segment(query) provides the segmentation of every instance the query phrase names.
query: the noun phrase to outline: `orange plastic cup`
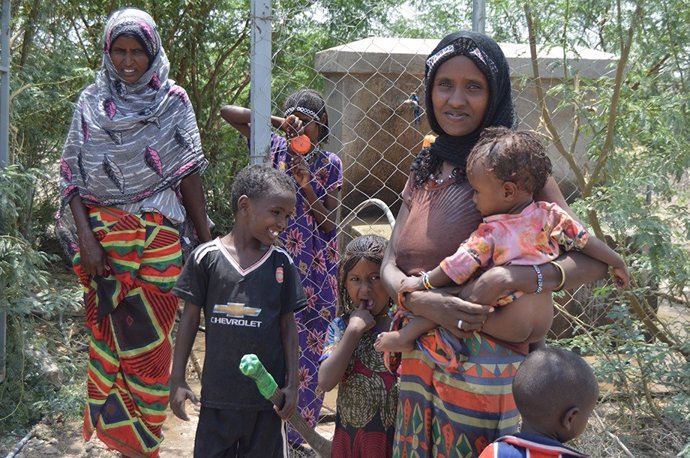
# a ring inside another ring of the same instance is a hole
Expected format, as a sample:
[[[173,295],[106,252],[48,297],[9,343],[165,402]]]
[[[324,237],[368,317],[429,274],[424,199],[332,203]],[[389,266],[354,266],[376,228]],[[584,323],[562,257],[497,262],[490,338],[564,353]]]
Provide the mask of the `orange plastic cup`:
[[[300,135],[291,139],[290,144],[290,149],[295,153],[299,155],[304,155],[308,154],[311,149],[311,142],[308,136],[304,135]]]

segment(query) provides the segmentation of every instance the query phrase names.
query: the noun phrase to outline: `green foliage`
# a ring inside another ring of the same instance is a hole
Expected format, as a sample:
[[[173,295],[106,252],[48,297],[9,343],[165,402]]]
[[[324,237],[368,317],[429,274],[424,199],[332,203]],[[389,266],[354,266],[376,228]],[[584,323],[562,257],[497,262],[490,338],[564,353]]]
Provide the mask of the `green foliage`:
[[[548,344],[579,351],[588,356],[600,382],[604,387],[601,393],[600,405],[611,405],[610,416],[616,423],[627,424],[636,419],[649,418],[651,423],[663,427],[665,441],[683,444],[686,438],[690,416],[690,389],[686,381],[690,378],[690,361],[662,342],[649,342],[637,317],[624,304],[611,307],[609,315],[613,323],[598,327],[572,338],[553,341]],[[665,445],[653,443],[647,435],[645,441],[630,437],[629,441],[635,443],[638,456],[649,456],[658,455]],[[690,325],[686,321],[681,332],[690,333]]]
[[[56,258],[37,250],[21,233],[29,231],[31,224],[31,211],[36,183],[45,176],[37,169],[27,170],[17,165],[12,165],[5,169],[0,169],[0,310],[7,312],[6,376],[4,382],[0,384],[0,434],[35,423],[47,414],[58,414],[75,415],[77,406],[82,404],[83,389],[77,397],[72,378],[78,373],[80,377],[84,367],[83,358],[74,357],[73,352],[54,353],[58,346],[50,340],[64,328],[48,326],[39,317],[53,318],[62,317],[65,312],[76,309],[81,301],[80,289],[75,286],[70,288],[59,282],[48,272],[49,263]],[[55,374],[60,374],[61,381],[46,379],[46,365],[54,359]],[[62,335],[60,346],[70,346],[69,339]]]
[[[6,169],[0,169],[0,309],[4,309],[13,313],[24,314],[28,313],[34,304],[33,299],[26,292],[47,286],[47,273],[44,269],[49,258],[43,253],[36,251],[32,246],[21,234],[21,228],[26,229],[25,215],[30,211],[32,200],[32,189],[38,177],[30,172],[24,171],[20,166],[11,166]]]
[[[71,331],[76,327],[81,329],[81,324],[68,321],[60,322],[61,326],[56,326],[34,315],[22,316],[12,314],[8,317],[7,338],[7,360],[5,381],[0,384],[0,435],[4,436],[13,431],[26,429],[46,416],[76,418],[83,410],[85,391],[85,372],[87,356],[84,333],[74,335]]]
[[[582,0],[530,0],[538,45],[546,47],[560,46],[576,56],[581,46],[621,56],[628,42],[628,29],[632,27],[629,58],[621,81],[607,78],[590,81],[580,77],[563,61],[564,81],[548,90],[548,97],[561,99],[554,114],[571,117],[581,142],[588,141],[586,159],[573,162],[583,177],[575,210],[627,258],[635,284],[629,296],[617,296],[610,286],[597,289],[589,300],[606,303],[610,321],[602,327],[579,321],[574,339],[563,343],[597,356],[597,371],[623,399],[620,418],[654,418],[675,432],[677,418],[689,420],[688,387],[690,344],[687,327],[690,230],[690,136],[686,133],[690,120],[689,74],[690,6],[686,0]],[[109,10],[131,4],[149,10],[157,21],[171,65],[171,77],[187,90],[197,115],[206,156],[211,163],[204,177],[209,213],[216,224],[216,233],[226,233],[234,224],[229,195],[234,173],[247,163],[247,142],[219,118],[220,105],[249,103],[249,4],[248,0],[192,1],[63,0],[55,2],[23,1],[13,3],[12,28],[11,163],[20,164],[0,173],[0,307],[13,309],[10,326],[12,376],[20,380],[33,370],[31,355],[22,353],[37,325],[31,311],[58,316],[78,303],[78,289],[61,290],[48,280],[48,256],[35,248],[48,246],[57,202],[56,166],[78,93],[93,80],[101,61],[101,34]],[[453,30],[470,28],[472,2],[365,0],[280,0],[273,2],[273,107],[278,114],[287,95],[304,86],[324,90],[324,79],[313,69],[316,52],[371,36],[438,38]],[[80,396],[40,385],[36,376],[26,387],[4,385],[0,390],[0,418],[4,420],[14,408],[28,422],[30,408],[67,410]],[[528,33],[523,1],[497,0],[487,3],[487,32],[499,41],[526,43]],[[680,325],[668,328],[656,318],[646,320],[634,309],[634,299],[653,312],[659,304],[671,305],[678,314]],[[669,391],[648,396],[651,384],[662,384]],[[621,95],[615,110],[611,110],[611,100],[618,89]],[[59,397],[70,400],[65,406],[51,404]],[[601,171],[594,175],[594,165],[602,158]],[[666,338],[652,341],[650,335]]]

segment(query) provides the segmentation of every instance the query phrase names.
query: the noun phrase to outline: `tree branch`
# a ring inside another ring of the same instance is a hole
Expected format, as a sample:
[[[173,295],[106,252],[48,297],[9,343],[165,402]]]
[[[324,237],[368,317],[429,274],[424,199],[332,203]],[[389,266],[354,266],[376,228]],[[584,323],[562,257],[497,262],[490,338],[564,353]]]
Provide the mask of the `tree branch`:
[[[581,169],[576,162],[574,156],[570,154],[563,144],[551,117],[549,110],[546,104],[545,94],[542,86],[539,72],[536,45],[536,36],[533,18],[529,4],[525,2],[524,9],[527,21],[531,59],[535,87],[537,94],[538,102],[542,112],[542,118],[556,148],[561,155],[565,158],[574,174],[579,187],[582,193],[586,186],[586,182]]]
[[[605,141],[589,181],[583,192],[584,197],[590,196],[594,185],[600,181],[600,177],[610,154],[612,153],[615,133],[615,127],[618,114],[617,112],[625,69],[627,65],[632,44],[635,29],[642,12],[642,7],[638,2],[629,28],[627,34],[627,40],[622,49],[621,55],[616,70],[613,93],[609,107],[608,123],[607,124]]]

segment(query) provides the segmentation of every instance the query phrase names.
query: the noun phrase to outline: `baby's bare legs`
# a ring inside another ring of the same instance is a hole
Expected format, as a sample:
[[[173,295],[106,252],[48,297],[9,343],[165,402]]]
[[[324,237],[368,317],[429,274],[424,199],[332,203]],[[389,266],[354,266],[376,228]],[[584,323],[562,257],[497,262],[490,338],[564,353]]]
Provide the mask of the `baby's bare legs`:
[[[374,344],[375,349],[380,352],[403,352],[412,351],[415,346],[415,340],[430,330],[434,329],[437,325],[432,321],[422,317],[415,316],[403,327],[399,330],[380,333],[377,338]]]

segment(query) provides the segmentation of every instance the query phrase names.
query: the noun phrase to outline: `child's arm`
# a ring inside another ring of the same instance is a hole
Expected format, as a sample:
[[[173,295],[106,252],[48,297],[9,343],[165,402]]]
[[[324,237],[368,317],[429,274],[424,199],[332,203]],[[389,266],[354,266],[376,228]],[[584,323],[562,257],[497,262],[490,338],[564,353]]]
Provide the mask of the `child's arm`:
[[[450,285],[454,283],[452,279],[445,273],[441,266],[438,266],[428,273],[428,277],[430,285],[434,288],[444,287]]]
[[[338,207],[340,202],[339,195],[339,191],[335,189],[330,191],[326,194],[324,202],[319,200],[311,184],[312,179],[310,170],[303,157],[294,155],[292,160],[293,174],[298,185],[302,190],[310,206],[311,212],[318,224],[320,229],[326,232],[330,232],[337,228],[335,221]]]
[[[586,244],[581,251],[588,256],[605,263],[613,268],[614,282],[617,288],[622,289],[628,287],[630,278],[628,270],[622,257],[602,241],[591,235]]]
[[[398,293],[403,294],[407,292],[420,291],[443,287],[453,283],[452,279],[442,270],[440,266],[438,266],[431,271],[417,276],[408,276],[402,280]],[[424,278],[426,274],[426,281]]]
[[[418,291],[422,291],[427,289],[424,284],[422,276],[406,276],[401,282],[398,291],[398,297],[400,300],[400,295],[409,292]]]
[[[368,330],[374,327],[376,323],[374,318],[364,305],[362,305],[350,315],[349,321],[346,329],[341,339],[330,355],[321,363],[318,374],[318,386],[322,391],[327,392],[333,389],[342,380],[350,360],[363,334]]]
[[[280,319],[281,335],[284,353],[286,374],[285,377],[285,386],[279,389],[283,395],[283,406],[274,406],[275,410],[280,417],[287,420],[294,413],[297,406],[297,395],[299,382],[298,377],[298,362],[299,352],[298,333],[293,311],[281,315]]]
[[[185,403],[188,398],[194,405],[198,405],[199,401],[190,388],[186,381],[185,373],[188,359],[192,349],[199,325],[201,309],[193,304],[186,302],[179,325],[175,341],[172,370],[170,380],[171,391],[170,394],[170,406],[174,414],[179,418],[188,422],[189,418],[185,410]]]
[[[221,108],[221,117],[244,136],[250,138],[250,131],[251,109],[233,105],[226,105]],[[302,122],[295,116],[292,115],[287,118],[288,119],[276,116],[271,116],[271,124],[274,128],[279,129],[285,132],[289,130],[296,134],[302,126]]]

